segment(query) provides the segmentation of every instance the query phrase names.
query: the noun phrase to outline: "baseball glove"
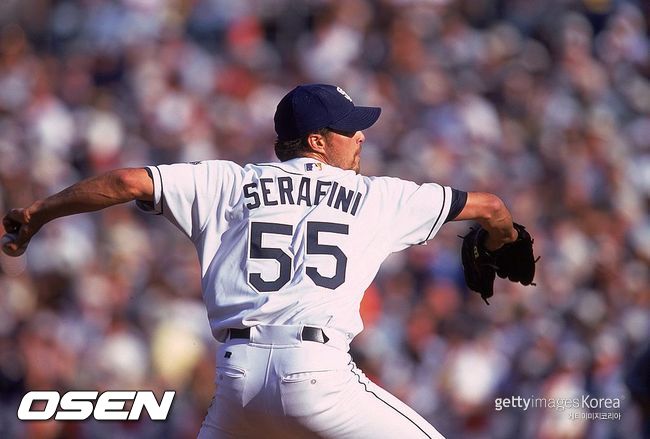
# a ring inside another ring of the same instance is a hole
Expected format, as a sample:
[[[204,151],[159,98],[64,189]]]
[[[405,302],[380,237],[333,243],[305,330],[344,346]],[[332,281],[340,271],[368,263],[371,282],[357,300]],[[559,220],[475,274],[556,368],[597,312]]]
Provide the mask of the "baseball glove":
[[[463,241],[461,251],[462,262],[466,284],[472,290],[479,293],[485,302],[489,305],[487,299],[493,295],[493,285],[496,275],[502,278],[506,278],[513,282],[518,282],[524,285],[535,285],[533,281],[535,272],[535,265],[539,258],[535,259],[533,252],[533,239],[523,226],[514,222],[514,227],[518,233],[517,239],[511,243],[506,244],[497,250],[491,252],[486,249],[484,244],[488,234],[486,230],[479,226],[475,228],[472,227],[467,235],[461,237]]]

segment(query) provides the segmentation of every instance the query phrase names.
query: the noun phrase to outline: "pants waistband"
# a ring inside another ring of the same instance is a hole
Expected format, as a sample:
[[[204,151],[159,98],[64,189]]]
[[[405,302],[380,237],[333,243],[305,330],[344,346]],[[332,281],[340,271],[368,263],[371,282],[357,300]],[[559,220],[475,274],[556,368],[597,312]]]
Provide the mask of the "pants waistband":
[[[259,324],[254,326],[242,329],[236,328],[230,328],[228,331],[228,340],[241,339],[248,339],[252,344],[256,344],[280,346],[296,346],[305,341],[316,342],[337,348],[346,352],[349,350],[349,340],[345,333],[332,328],[324,328],[302,325],[267,325]]]
[[[325,334],[323,330],[320,328],[309,326],[303,326],[301,333],[301,339],[304,341],[310,341],[325,344],[329,341],[329,337]],[[251,332],[250,327],[244,328],[246,329],[232,328],[229,329],[229,339],[250,339]]]

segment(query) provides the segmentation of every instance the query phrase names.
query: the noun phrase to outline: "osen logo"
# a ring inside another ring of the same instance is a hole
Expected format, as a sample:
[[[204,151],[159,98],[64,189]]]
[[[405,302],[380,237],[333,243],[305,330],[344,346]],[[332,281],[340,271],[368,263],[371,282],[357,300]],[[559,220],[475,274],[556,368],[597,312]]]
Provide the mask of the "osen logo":
[[[57,420],[85,420],[91,416],[97,420],[138,420],[145,408],[152,420],[166,420],[175,395],[175,391],[165,391],[159,404],[152,391],[106,391],[100,394],[96,391],[68,391],[61,396],[57,391],[30,391],[24,396],[18,409],[17,415],[20,420],[47,420],[53,418]],[[125,409],[126,401],[131,401],[130,410]]]

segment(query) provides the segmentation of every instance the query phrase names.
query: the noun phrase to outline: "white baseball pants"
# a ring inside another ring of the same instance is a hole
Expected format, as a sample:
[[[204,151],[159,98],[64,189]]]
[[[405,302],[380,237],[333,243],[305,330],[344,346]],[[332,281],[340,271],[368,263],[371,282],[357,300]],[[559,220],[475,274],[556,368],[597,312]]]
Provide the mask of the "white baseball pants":
[[[347,341],[342,334],[328,329],[324,330],[329,340],[326,344],[301,340],[301,326],[277,326],[259,325],[251,328],[250,339],[231,339],[219,347],[217,354],[216,394],[198,435],[200,439],[242,438],[279,439],[324,438],[376,439],[415,438],[443,438],[441,434],[418,414],[395,397],[367,379],[352,361],[347,351]]]

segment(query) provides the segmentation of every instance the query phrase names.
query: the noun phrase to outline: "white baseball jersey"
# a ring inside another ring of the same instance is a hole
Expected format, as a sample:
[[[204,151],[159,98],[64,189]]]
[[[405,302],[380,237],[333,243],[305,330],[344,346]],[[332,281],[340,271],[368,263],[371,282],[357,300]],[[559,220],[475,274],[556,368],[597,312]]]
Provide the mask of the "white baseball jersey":
[[[335,328],[348,334],[350,339],[363,330],[359,307],[364,292],[389,254],[415,244],[423,243],[435,236],[447,217],[451,206],[452,189],[435,183],[419,184],[391,177],[368,177],[327,165],[310,158],[297,158],[281,163],[250,164],[242,167],[232,162],[215,160],[194,163],[153,166],[148,168],[154,182],[155,202],[148,210],[164,215],[190,238],[196,247],[201,266],[203,295],[213,335],[222,341],[228,328],[242,328],[258,324],[277,325],[301,324]]]

